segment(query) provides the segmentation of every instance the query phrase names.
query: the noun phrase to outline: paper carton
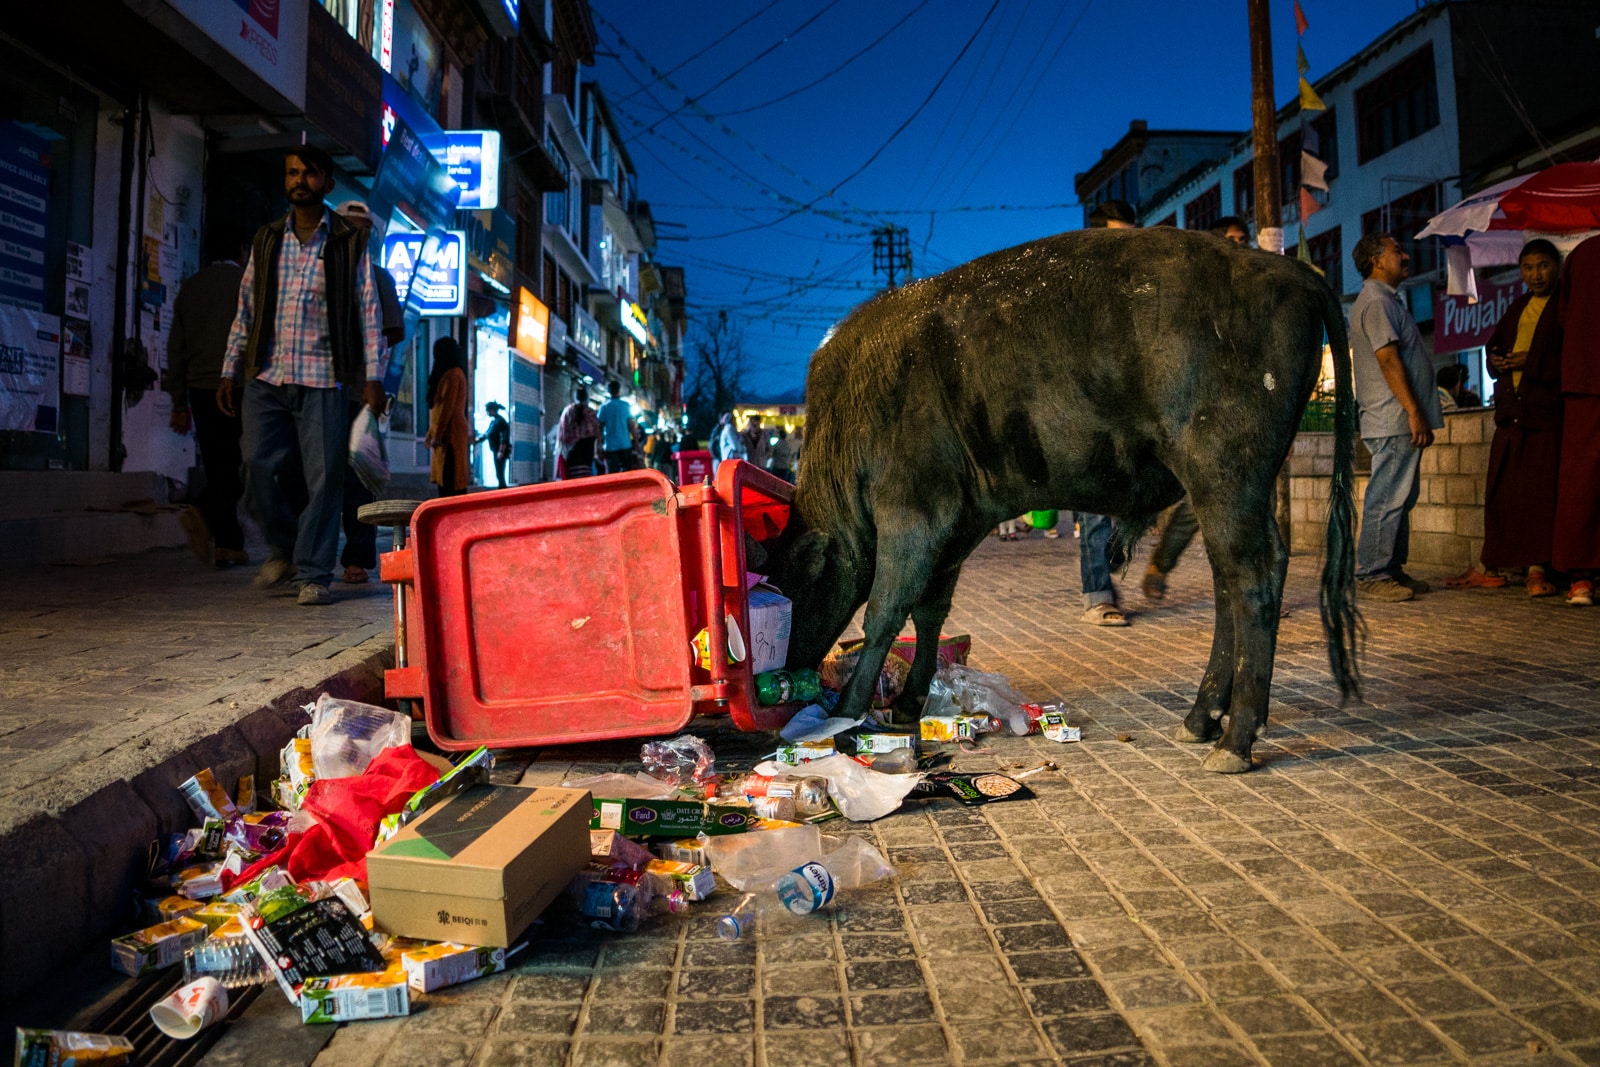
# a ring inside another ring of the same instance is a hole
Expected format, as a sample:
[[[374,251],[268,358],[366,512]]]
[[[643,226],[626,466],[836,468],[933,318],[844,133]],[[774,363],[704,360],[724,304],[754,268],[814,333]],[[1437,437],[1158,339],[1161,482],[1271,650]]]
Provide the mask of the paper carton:
[[[791,629],[792,602],[774,590],[757,585],[748,592],[747,601],[749,629],[747,644],[751,673],[758,674],[785,666]]]
[[[378,926],[397,936],[478,946],[507,947],[548,906],[590,858],[589,822],[592,810],[588,791],[552,788],[525,788],[484,784],[472,786],[432,808],[368,854],[368,884],[371,910]]]
[[[430,943],[403,947],[398,952],[410,987],[414,991],[426,993],[504,971],[506,963],[506,950],[501,948],[477,947],[448,943]]]
[[[755,817],[750,808],[712,805],[696,801],[652,800],[595,797],[593,801],[593,814],[589,826],[595,830],[613,830],[627,836],[659,836],[682,838],[699,834],[720,835],[747,831]]]
[[[307,978],[299,989],[298,1001],[303,1023],[341,1022],[407,1016],[410,1012],[410,994],[406,974],[400,959],[394,958],[384,970],[376,972]]]
[[[111,943],[112,966],[124,974],[135,977],[176,964],[182,960],[185,950],[205,940],[209,932],[205,924],[188,917],[181,916],[170,921],[116,938]]]

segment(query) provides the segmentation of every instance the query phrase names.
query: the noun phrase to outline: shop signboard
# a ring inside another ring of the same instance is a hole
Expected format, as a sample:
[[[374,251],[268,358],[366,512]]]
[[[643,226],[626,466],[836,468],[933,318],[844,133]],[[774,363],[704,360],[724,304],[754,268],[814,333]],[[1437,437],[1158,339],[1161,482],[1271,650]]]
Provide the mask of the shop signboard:
[[[0,121],[0,302],[40,311],[44,310],[48,211],[50,184],[49,142],[13,121]]]
[[[445,146],[441,161],[452,179],[461,189],[458,205],[463,210],[491,209],[498,206],[499,177],[501,152],[501,134],[494,130],[451,130],[445,132]]]
[[[627,298],[626,293],[618,289],[618,313],[621,326],[638,344],[647,346],[649,342],[647,315],[640,306]]]
[[[383,72],[376,61],[321,4],[313,5],[308,17],[305,110],[306,118],[335,139],[343,148],[370,168],[377,163],[381,146]]]
[[[601,349],[601,335],[599,325],[590,313],[581,308],[573,306],[573,320],[570,326],[569,341],[590,356],[597,356]]]
[[[520,0],[476,0],[476,5],[491,28],[501,37],[511,37],[517,33],[520,19]]]
[[[524,286],[517,289],[518,300],[515,321],[513,328],[513,349],[536,364],[542,365],[546,362],[550,319],[549,309]]]
[[[468,234],[468,264],[502,293],[509,295],[514,277],[514,248],[516,221],[507,211],[498,208],[491,210],[458,213],[458,223]]]
[[[166,0],[167,4],[299,110],[304,109],[306,101],[306,43],[310,0]]]
[[[1479,299],[1469,305],[1466,295],[1450,295],[1440,290],[1435,295],[1434,321],[1435,327],[1434,348],[1437,353],[1458,352],[1486,345],[1492,337],[1496,326],[1509,307],[1525,290],[1520,277],[1501,284],[1479,282]]]
[[[26,308],[0,304],[0,430],[51,433],[57,432],[60,400],[60,321],[57,316]]]
[[[385,238],[383,248],[383,265],[394,278],[398,295],[407,306],[423,316],[456,316],[464,313],[467,284],[465,247],[466,237],[463,232],[451,230],[440,234],[406,233],[390,233]]]

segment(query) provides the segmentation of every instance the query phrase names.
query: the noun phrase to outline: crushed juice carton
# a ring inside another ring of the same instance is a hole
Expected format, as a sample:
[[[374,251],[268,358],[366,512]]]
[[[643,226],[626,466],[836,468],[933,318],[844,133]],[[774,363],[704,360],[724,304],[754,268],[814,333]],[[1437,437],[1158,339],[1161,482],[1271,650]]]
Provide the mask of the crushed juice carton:
[[[399,957],[411,990],[426,993],[504,971],[506,964],[506,949],[497,947],[474,947],[445,942],[435,943],[411,943],[399,949]]]
[[[15,1067],[123,1067],[132,1061],[134,1046],[130,1040],[121,1036],[70,1031],[17,1028]]]
[[[410,988],[400,959],[396,958],[379,972],[308,977],[299,988],[298,1003],[303,1024],[326,1023],[401,1017],[411,1014]]]
[[[1062,743],[1081,741],[1081,729],[1067,724],[1065,715],[1059,712],[1045,711],[1038,720],[1039,727],[1045,738]]]
[[[196,900],[207,900],[222,893],[222,881],[223,863],[217,862],[183,869],[173,876],[173,885],[179,895]]]
[[[693,901],[703,900],[715,890],[715,876],[709,866],[672,860],[653,859],[644,868],[658,895],[666,895],[675,890],[681,891],[686,899]]]
[[[157,904],[157,909],[163,921],[169,921],[175,918],[201,910],[205,907],[204,902],[177,895],[173,895],[162,899]]]
[[[208,767],[201,770],[193,777],[180,784],[178,788],[193,813],[202,824],[209,820],[225,821],[239,817],[241,813],[234,801],[216,780]]]
[[[633,868],[644,866],[654,858],[648,849],[632,841],[613,830],[590,830],[590,855],[593,860],[611,866],[623,866]]]
[[[709,866],[704,849],[710,840],[706,836],[684,839],[657,843],[653,846],[657,855],[665,860],[704,866]]]
[[[174,965],[182,960],[185,951],[203,941],[210,934],[205,924],[188,917],[181,916],[170,921],[116,938],[111,943],[112,968],[132,977],[139,977],[147,973]]]
[[[787,656],[792,620],[793,603],[770,586],[756,585],[749,590],[746,598],[749,628],[747,643],[752,675],[784,667]]]
[[[902,749],[916,750],[917,738],[909,733],[862,733],[855,737],[856,755],[883,754]]]
[[[953,715],[949,716],[924,716],[920,722],[920,740],[942,742],[969,741],[984,733],[990,732],[992,725],[987,715]]]
[[[832,737],[821,740],[800,742],[778,746],[772,758],[782,764],[797,765],[813,760],[825,758],[836,754],[836,747]]]
[[[238,923],[241,918],[242,909],[241,905],[220,901],[213,901],[205,904],[189,914],[190,917],[204,924],[208,929],[210,936],[224,936],[218,932],[225,926]]]

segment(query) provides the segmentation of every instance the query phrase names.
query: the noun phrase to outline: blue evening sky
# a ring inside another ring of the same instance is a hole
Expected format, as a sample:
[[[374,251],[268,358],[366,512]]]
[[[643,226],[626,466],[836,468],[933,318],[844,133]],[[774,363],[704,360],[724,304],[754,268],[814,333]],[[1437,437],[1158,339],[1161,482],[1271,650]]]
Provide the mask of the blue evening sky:
[[[1247,130],[1251,118],[1246,0],[679,0],[591,0],[600,40],[595,68],[658,224],[660,263],[685,266],[691,321],[725,313],[743,328],[752,400],[801,389],[808,358],[832,323],[885,284],[872,270],[872,229],[891,222],[908,230],[915,276],[928,276],[993,250],[1082,225],[1072,182],[1141,117],[1153,128]],[[1310,25],[1302,42],[1315,80],[1415,10],[1418,0],[1301,0]],[[1271,0],[1276,99],[1281,106],[1295,93],[1295,28],[1291,0]]]

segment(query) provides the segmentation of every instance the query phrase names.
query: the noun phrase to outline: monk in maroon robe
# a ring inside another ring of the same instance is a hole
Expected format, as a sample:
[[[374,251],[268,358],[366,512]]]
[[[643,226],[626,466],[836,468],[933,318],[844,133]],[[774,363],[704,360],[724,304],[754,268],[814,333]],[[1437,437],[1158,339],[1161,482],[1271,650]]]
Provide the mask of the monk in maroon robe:
[[[1561,343],[1558,288],[1560,255],[1550,241],[1533,240],[1524,247],[1518,261],[1527,291],[1508,307],[1488,345],[1490,375],[1494,380],[1494,430],[1488,467],[1485,512],[1485,538],[1480,559],[1487,570],[1526,568],[1529,595],[1551,595],[1556,591],[1545,575],[1551,559],[1562,436]]]
[[[1600,237],[1592,237],[1580,244],[1567,258],[1560,289],[1563,340],[1561,383],[1563,399],[1562,435],[1563,439],[1553,542],[1553,566],[1569,573],[1573,580],[1567,599],[1570,605],[1592,605],[1595,577],[1600,571],[1600,461],[1596,458],[1600,451]]]

